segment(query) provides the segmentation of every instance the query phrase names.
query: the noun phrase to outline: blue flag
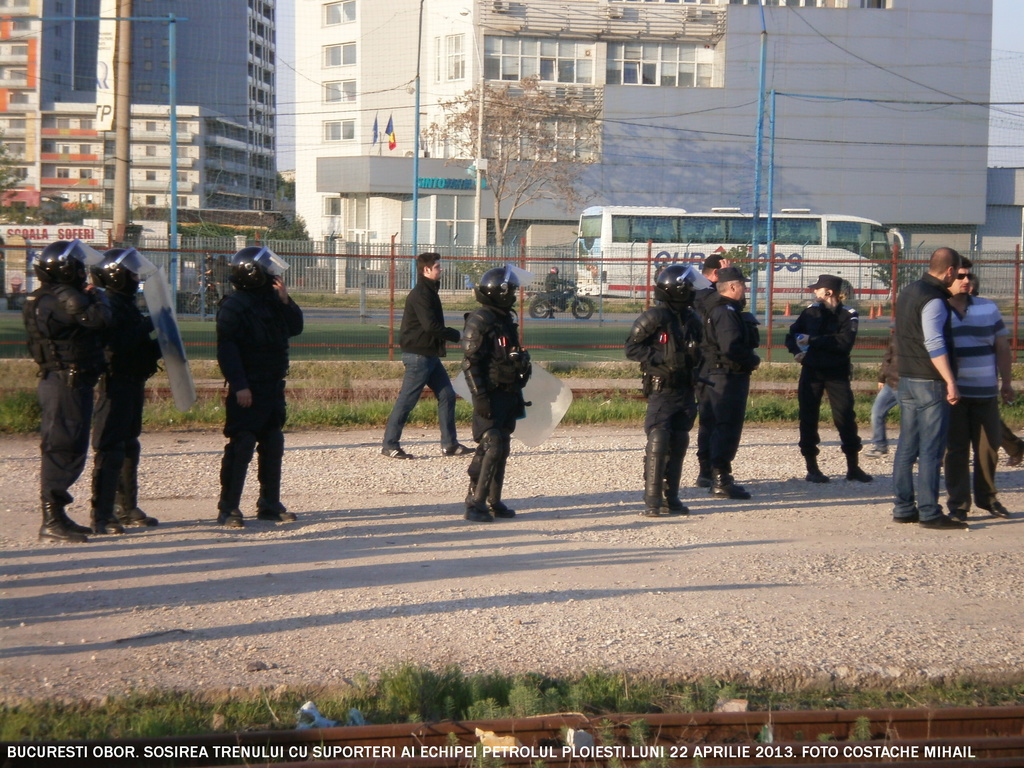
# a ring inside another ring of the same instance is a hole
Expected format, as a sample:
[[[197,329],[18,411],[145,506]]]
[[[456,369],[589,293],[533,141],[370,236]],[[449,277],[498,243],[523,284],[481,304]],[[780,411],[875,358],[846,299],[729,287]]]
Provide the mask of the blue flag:
[[[376,116],[375,116],[372,133],[372,142],[371,146],[375,146],[378,142],[379,138],[379,134],[378,121]]]

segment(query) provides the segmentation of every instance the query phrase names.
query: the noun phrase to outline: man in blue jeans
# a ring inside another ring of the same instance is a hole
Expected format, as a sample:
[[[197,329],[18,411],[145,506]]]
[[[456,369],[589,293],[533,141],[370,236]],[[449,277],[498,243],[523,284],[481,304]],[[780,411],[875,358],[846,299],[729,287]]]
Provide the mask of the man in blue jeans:
[[[406,298],[404,313],[400,331],[400,343],[405,372],[400,392],[387,422],[381,454],[390,458],[409,459],[414,458],[400,447],[401,435],[409,415],[419,400],[424,387],[429,387],[437,399],[441,438],[441,452],[443,456],[469,455],[473,450],[457,442],[455,423],[455,393],[448,374],[441,360],[446,354],[445,342],[459,343],[461,336],[458,330],[445,326],[442,306],[438,293],[442,270],[439,253],[426,252],[416,258],[418,281]]]
[[[961,255],[951,248],[940,248],[932,254],[927,274],[900,291],[896,307],[896,346],[899,376],[900,436],[893,468],[894,498],[893,521],[899,523],[919,523],[922,528],[942,530],[967,529],[967,523],[945,516],[938,502],[940,470],[946,448],[951,406],[960,400],[952,357],[951,311],[948,302],[951,287],[961,263]],[[918,462],[918,488],[915,496],[913,467]]]

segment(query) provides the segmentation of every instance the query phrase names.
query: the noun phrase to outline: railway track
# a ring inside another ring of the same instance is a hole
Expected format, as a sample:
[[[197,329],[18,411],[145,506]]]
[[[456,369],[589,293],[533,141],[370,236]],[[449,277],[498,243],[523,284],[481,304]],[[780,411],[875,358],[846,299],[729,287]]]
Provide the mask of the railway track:
[[[842,766],[848,768],[865,766],[955,768],[1019,768],[1024,765],[1024,707],[613,715],[558,714],[519,719],[360,726],[302,730],[248,732],[159,739],[62,742],[64,757],[45,753],[46,744],[3,744],[2,768],[37,768],[62,764],[85,768],[180,768],[210,768],[233,765],[274,766],[278,768],[462,768],[501,765],[526,768],[540,761],[549,768],[680,766],[725,767],[754,766]],[[506,749],[482,747],[478,729],[521,746]]]

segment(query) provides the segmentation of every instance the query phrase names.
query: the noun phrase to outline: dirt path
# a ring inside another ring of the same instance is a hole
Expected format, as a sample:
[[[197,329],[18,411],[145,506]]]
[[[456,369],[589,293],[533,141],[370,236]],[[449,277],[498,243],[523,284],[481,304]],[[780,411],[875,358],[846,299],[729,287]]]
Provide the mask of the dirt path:
[[[835,434],[825,430],[822,467],[834,480],[824,487],[804,482],[794,429],[747,429],[736,465],[736,477],[754,493],[752,502],[721,502],[696,489],[685,490],[691,516],[656,521],[639,517],[643,437],[636,428],[566,428],[536,451],[514,442],[505,494],[520,516],[485,526],[461,520],[466,460],[439,457],[436,431],[408,429],[402,446],[421,458],[408,463],[379,456],[379,431],[295,432],[287,436],[284,500],[300,519],[290,526],[251,522],[240,532],[213,525],[222,437],[212,432],[145,434],[141,505],[162,524],[121,537],[95,537],[85,546],[52,546],[37,541],[38,448],[36,438],[3,438],[0,495],[5,522],[0,539],[0,697],[87,697],[153,686],[195,689],[336,683],[398,663],[459,664],[466,672],[491,670],[566,673],[594,667],[695,679],[709,675],[786,687],[826,681],[902,685],[967,676],[1018,679],[1024,666],[1024,607],[1019,595],[1024,569],[1024,513],[1006,521],[975,514],[968,532],[936,532],[890,522],[889,459],[865,463],[878,476],[872,485],[847,484]],[[1001,470],[1002,500],[1012,512],[1024,511],[1024,469]],[[69,513],[82,522],[88,517],[88,466]],[[250,515],[255,501],[252,477],[243,510]]]

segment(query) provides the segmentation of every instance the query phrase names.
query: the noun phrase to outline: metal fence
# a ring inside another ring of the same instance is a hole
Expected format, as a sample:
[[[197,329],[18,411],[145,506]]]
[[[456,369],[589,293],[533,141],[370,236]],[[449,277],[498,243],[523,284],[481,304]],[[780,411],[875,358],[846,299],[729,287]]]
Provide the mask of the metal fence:
[[[464,313],[475,306],[472,289],[480,274],[492,267],[511,262],[534,273],[537,279],[522,291],[518,308],[524,341],[537,359],[573,362],[624,360],[622,347],[634,318],[653,300],[648,286],[665,263],[649,252],[639,254],[628,263],[637,276],[637,288],[626,295],[574,297],[571,287],[583,270],[595,272],[595,265],[579,261],[574,246],[531,248],[521,245],[477,251],[473,248],[422,246],[419,251],[435,250],[442,254],[441,294],[448,324],[461,328]],[[397,246],[287,241],[266,243],[291,264],[285,278],[290,291],[306,312],[305,333],[294,341],[292,357],[312,359],[398,359],[398,336],[405,295],[415,282],[414,254]],[[739,263],[752,277],[747,301],[762,323],[762,358],[790,361],[783,338],[794,318],[813,298],[806,288],[820,273],[841,272],[848,285],[847,303],[858,308],[862,321],[855,359],[866,362],[877,360],[888,343],[894,292],[926,271],[929,253],[906,252],[889,261],[862,260],[851,273],[849,260],[810,259],[803,261],[773,256]],[[214,320],[219,301],[232,289],[228,280],[230,256],[240,247],[234,238],[185,239],[179,249],[170,252],[164,244],[146,243],[146,256],[167,271],[175,288],[178,314],[189,355],[195,359],[215,356]],[[34,249],[8,245],[0,262],[0,357],[26,356],[21,320],[13,313],[36,284],[31,268]],[[1020,252],[970,253],[983,295],[996,300],[1012,333],[1012,348],[1018,351],[1022,272]],[[545,304],[544,279],[554,267],[570,289]]]

